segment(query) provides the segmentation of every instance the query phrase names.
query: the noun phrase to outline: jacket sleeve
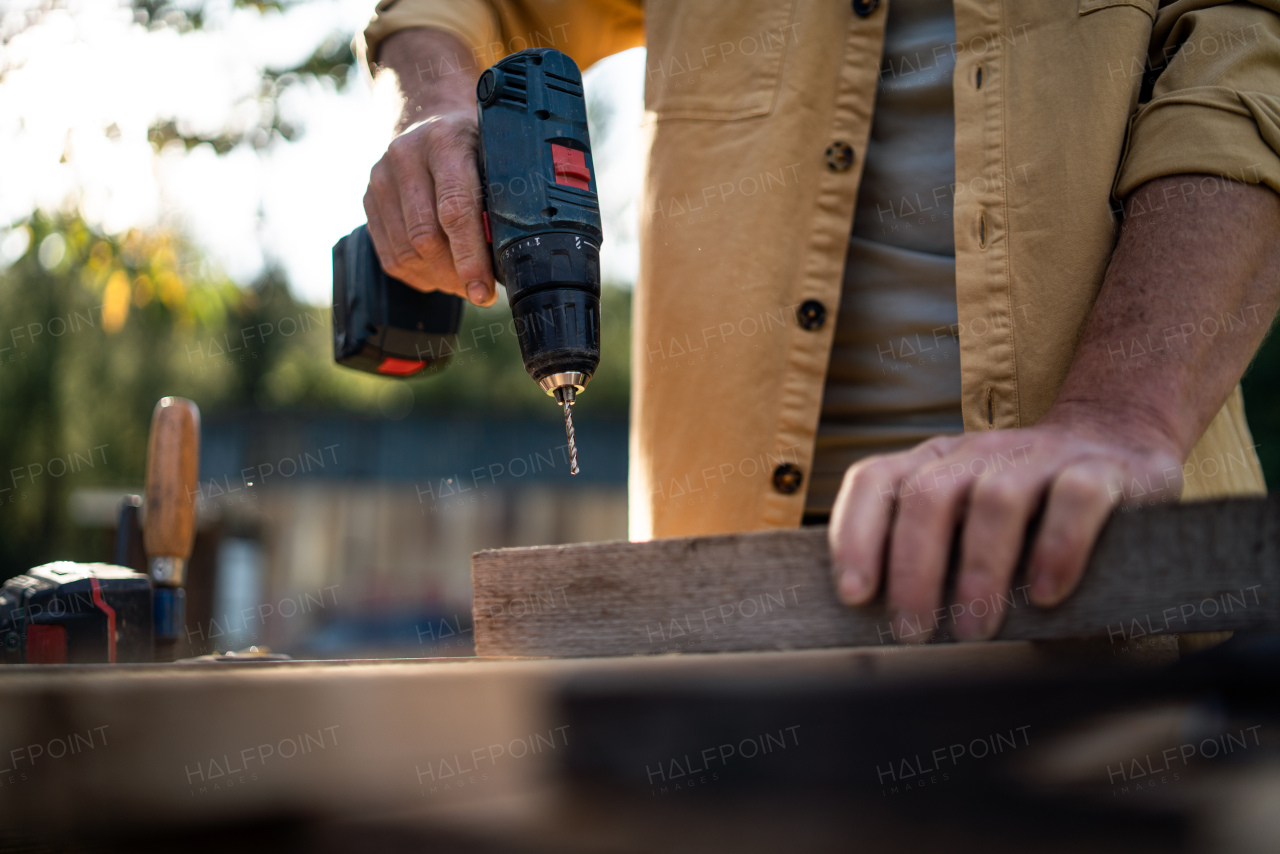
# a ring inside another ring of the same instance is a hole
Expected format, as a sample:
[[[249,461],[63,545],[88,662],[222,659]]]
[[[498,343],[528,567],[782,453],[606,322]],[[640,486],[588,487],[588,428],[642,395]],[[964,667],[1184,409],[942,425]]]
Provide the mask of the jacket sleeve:
[[[1148,101],[1140,105],[1132,120],[1127,146],[1113,192],[1120,201],[1148,180],[1177,174],[1206,173],[1244,182],[1264,184],[1280,193],[1280,0],[1215,4],[1206,0],[1182,0],[1160,10],[1155,23],[1148,66],[1160,70]]]
[[[379,0],[375,15],[364,32],[365,56],[371,67],[376,62],[380,42],[393,33],[406,28],[428,27],[449,31],[472,49],[477,63],[481,68],[488,67],[506,55],[531,47],[553,47],[569,55],[584,69],[606,56],[644,44],[643,0]]]

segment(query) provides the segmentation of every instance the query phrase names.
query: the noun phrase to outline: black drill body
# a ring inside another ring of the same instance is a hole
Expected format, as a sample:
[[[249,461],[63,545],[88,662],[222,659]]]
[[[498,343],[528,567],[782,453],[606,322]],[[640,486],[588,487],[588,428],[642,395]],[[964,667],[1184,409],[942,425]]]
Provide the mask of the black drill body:
[[[596,371],[600,356],[600,280],[599,249],[602,233],[581,75],[573,60],[557,50],[530,49],[508,56],[482,74],[477,86],[480,136],[480,169],[485,205],[484,219],[496,278],[505,285],[525,366],[532,378],[561,404],[570,404]],[[448,359],[461,319],[462,299],[438,293],[423,294],[386,275],[380,268],[364,225],[335,245],[334,357],[341,364],[386,375],[413,376]]]
[[[482,75],[477,86],[480,115],[480,167],[496,276],[506,287],[526,369],[540,385],[556,374],[581,374],[580,391],[598,366],[601,225],[580,71],[569,57],[553,49],[532,49],[509,56]]]

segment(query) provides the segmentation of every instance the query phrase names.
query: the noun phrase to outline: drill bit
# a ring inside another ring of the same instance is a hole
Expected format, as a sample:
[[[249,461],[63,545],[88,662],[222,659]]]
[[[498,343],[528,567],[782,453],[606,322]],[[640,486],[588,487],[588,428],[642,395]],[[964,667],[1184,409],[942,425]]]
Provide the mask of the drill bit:
[[[577,475],[579,471],[578,461],[574,428],[572,417],[572,401],[566,401],[564,408],[566,432],[567,439],[570,458],[570,471],[571,475]]]
[[[572,417],[572,405],[575,399],[575,391],[573,386],[562,386],[556,390],[556,397],[564,409],[566,434],[570,459],[570,471],[571,475],[577,475],[579,470],[574,427]]]

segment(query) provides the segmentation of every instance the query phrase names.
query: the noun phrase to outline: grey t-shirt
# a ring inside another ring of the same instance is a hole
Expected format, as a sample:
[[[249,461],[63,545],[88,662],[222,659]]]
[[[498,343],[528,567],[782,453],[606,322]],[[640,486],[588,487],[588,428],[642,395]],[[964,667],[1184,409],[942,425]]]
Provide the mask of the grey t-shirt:
[[[953,224],[954,140],[953,74],[955,33],[952,0],[893,0],[889,7],[882,69],[853,227],[849,241],[842,292],[816,444],[815,459],[805,512],[829,513],[846,468],[866,455],[904,449],[936,434],[962,432]]]

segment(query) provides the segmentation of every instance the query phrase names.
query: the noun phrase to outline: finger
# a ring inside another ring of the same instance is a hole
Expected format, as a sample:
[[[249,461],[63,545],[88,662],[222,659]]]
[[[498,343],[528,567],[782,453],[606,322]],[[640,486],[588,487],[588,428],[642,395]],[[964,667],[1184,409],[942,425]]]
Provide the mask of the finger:
[[[383,217],[382,206],[374,187],[374,178],[371,182],[363,199],[369,233],[380,265],[389,275],[395,275],[393,270],[398,266],[392,247],[392,239],[389,227]],[[398,205],[395,209],[396,219],[400,220]],[[404,223],[399,222],[400,228]]]
[[[956,586],[956,597],[950,611],[955,617],[957,635],[964,640],[990,639],[998,631],[1004,616],[1002,596],[1007,592],[1021,556],[1028,523],[1040,504],[1048,482],[1047,475],[1025,472],[997,474],[977,479],[971,491],[962,536],[960,568]]]
[[[422,264],[407,235],[398,189],[398,179],[391,167],[381,161],[374,169],[365,199],[365,205],[370,233],[382,267],[387,274],[423,291],[436,290],[439,283]]]
[[[936,453],[915,449],[902,453],[870,457],[855,464],[847,470],[832,510],[828,536],[838,597],[845,605],[862,605],[874,599],[878,591],[895,504],[895,490],[902,478],[919,467],[925,459],[937,457]]]
[[[379,193],[380,198],[392,203],[383,205],[383,217],[393,237],[393,250],[402,264],[408,268],[412,279],[405,280],[419,289],[442,290],[465,297],[466,293],[456,276],[451,259],[447,239],[437,220],[435,209],[435,185],[425,163],[425,156],[419,150],[420,138],[412,134],[399,137],[389,146],[386,157],[394,177],[394,194]],[[397,208],[402,230],[399,234],[392,222],[398,214],[391,208]]]
[[[474,144],[469,145],[463,140],[454,139],[440,142],[427,148],[428,163],[435,186],[435,204],[436,216],[447,237],[455,270],[460,282],[465,283],[468,296],[475,304],[489,305],[497,298],[488,243],[485,239],[480,206],[481,190]]]
[[[899,500],[891,534],[888,561],[887,598],[895,636],[899,640],[922,642],[930,637],[937,626],[943,586],[957,524],[962,515],[968,491],[974,478],[964,465],[945,458],[932,463],[905,479],[899,490]]]
[[[1061,603],[1077,586],[1098,535],[1114,508],[1114,496],[1120,493],[1116,485],[1122,482],[1122,473],[1115,464],[1101,461],[1086,461],[1069,466],[1059,473],[1049,488],[1044,515],[1029,562],[1030,599],[1038,606],[1051,607]]]

